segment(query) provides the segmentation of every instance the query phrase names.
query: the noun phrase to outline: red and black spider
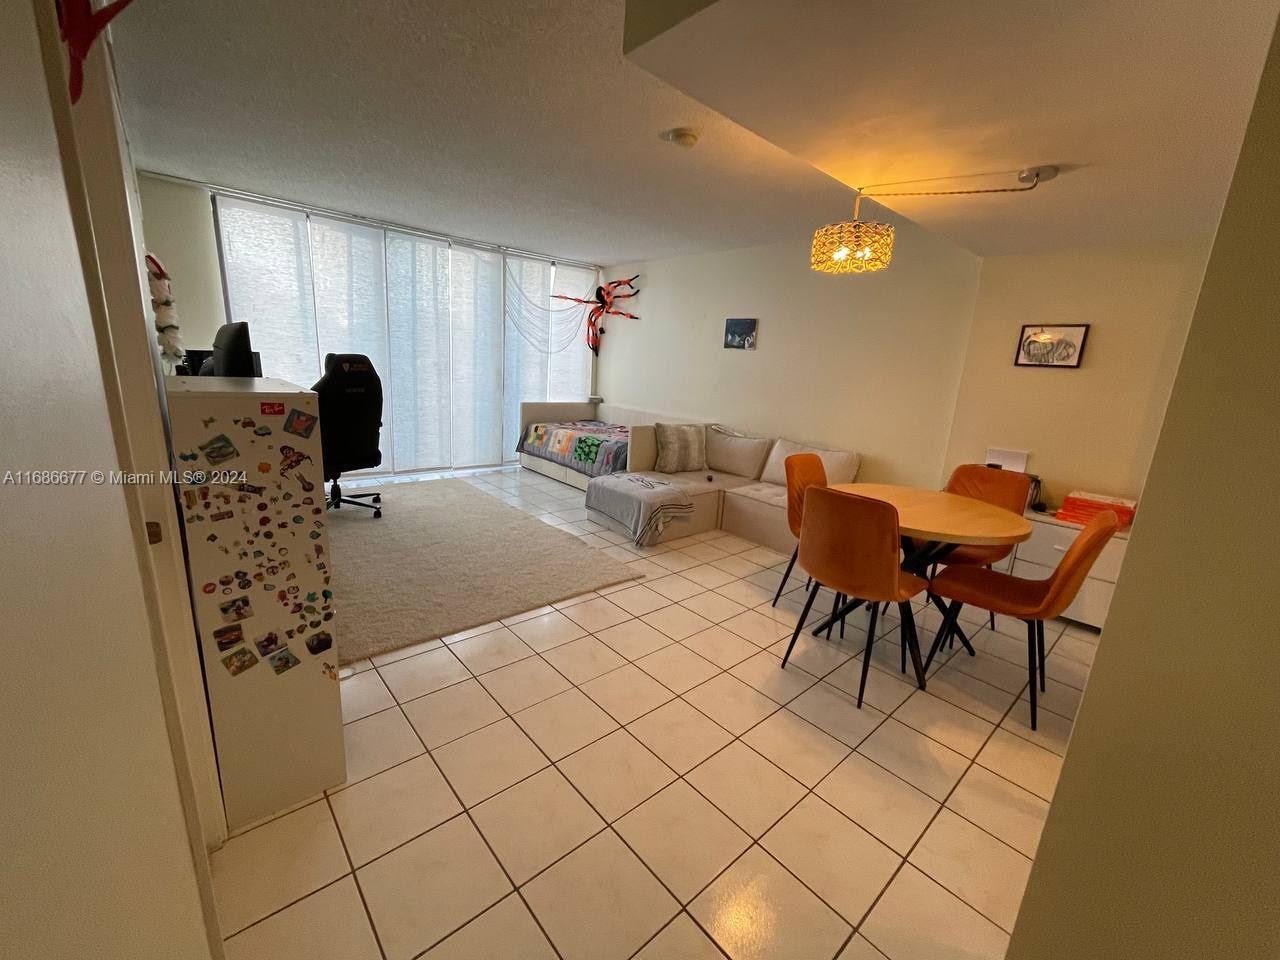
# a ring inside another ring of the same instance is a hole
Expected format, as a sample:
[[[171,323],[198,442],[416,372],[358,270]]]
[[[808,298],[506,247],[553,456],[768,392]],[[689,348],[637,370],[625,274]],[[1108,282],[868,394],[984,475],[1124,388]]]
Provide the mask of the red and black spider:
[[[639,319],[637,315],[614,308],[614,301],[618,299],[628,299],[638,294],[639,290],[634,284],[638,274],[626,279],[619,279],[597,287],[593,299],[578,298],[566,295],[554,295],[554,298],[563,299],[584,305],[591,305],[588,315],[586,340],[589,347],[594,354],[598,355],[601,336],[606,332],[601,323],[605,315],[619,316],[634,319]]]

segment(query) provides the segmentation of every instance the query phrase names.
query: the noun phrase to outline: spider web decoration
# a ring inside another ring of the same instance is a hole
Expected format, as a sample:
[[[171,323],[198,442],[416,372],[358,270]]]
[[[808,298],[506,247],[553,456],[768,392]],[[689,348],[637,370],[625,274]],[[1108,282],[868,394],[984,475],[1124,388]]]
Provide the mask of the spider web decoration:
[[[614,301],[632,298],[640,292],[634,284],[638,274],[626,279],[618,279],[596,287],[594,298],[581,298],[560,294],[554,295],[555,299],[567,300],[580,305],[589,306],[587,313],[587,344],[594,354],[598,356],[601,338],[606,331],[603,325],[603,319],[605,315],[640,319],[637,315],[615,308]]]
[[[579,303],[553,308],[544,300],[535,300],[526,291],[517,272],[509,259],[505,268],[505,317],[516,333],[536,351],[542,354],[559,354],[575,342],[583,325],[583,312]]]

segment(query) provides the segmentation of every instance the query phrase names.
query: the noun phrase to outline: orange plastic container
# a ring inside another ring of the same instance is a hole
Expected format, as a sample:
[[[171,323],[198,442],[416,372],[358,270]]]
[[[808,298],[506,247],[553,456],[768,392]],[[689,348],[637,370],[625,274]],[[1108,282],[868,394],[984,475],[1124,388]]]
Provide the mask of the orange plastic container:
[[[1097,514],[1107,509],[1117,513],[1123,527],[1127,528],[1131,525],[1136,514],[1137,501],[1080,491],[1073,491],[1064,498],[1062,506],[1055,514],[1056,519],[1074,523],[1086,524]]]

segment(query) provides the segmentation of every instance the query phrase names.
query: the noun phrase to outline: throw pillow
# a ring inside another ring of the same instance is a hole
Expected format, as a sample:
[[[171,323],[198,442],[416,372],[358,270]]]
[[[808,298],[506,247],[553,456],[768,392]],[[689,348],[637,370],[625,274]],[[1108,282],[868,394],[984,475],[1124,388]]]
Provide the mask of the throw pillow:
[[[773,443],[770,438],[752,437],[736,433],[719,425],[708,425],[706,429],[706,461],[708,469],[756,480]]]
[[[673,473],[706,469],[705,436],[705,426],[701,424],[673,424],[655,423],[657,454],[655,470],[662,473]]]
[[[786,484],[785,461],[788,456],[799,453],[813,453],[818,455],[823,462],[828,484],[851,483],[857,472],[860,458],[856,452],[828,450],[784,439],[778,439],[770,453],[760,478],[761,482],[772,483],[782,485]]]

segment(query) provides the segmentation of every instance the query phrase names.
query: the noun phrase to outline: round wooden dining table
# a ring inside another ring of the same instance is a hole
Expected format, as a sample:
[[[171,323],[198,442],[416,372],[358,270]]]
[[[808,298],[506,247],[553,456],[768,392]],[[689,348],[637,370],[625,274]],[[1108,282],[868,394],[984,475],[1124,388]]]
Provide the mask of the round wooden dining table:
[[[1023,516],[972,498],[942,491],[879,483],[848,483],[833,485],[833,489],[888,502],[898,510],[900,531],[903,536],[941,545],[976,545],[985,546],[1012,545],[1030,538],[1032,530],[1030,522]]]
[[[943,491],[880,483],[846,483],[833,485],[833,489],[890,503],[897,509],[904,558],[902,565],[905,571],[927,578],[931,567],[944,560],[956,547],[964,545],[987,546],[1013,545],[1029,538],[1032,532],[1031,523],[1023,516],[976,499]],[[816,636],[857,609],[864,601],[852,598],[811,631]],[[911,653],[918,686],[925,689],[925,679],[918,652],[913,641]],[[975,650],[957,623],[952,630],[971,656]],[[946,608],[941,599],[930,594],[929,599],[945,617]]]

